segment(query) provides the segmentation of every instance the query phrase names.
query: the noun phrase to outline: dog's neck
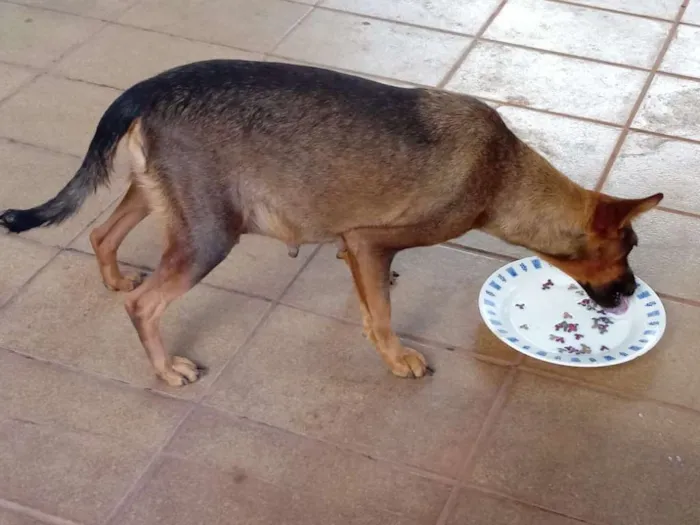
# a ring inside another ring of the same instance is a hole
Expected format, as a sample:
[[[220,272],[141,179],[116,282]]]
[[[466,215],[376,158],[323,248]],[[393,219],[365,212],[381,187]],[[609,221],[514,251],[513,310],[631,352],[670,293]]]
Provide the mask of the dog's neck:
[[[563,175],[538,153],[523,144],[515,162],[504,176],[503,186],[494,200],[491,217],[483,230],[512,244],[523,246],[538,253],[559,257],[574,257],[585,244],[587,226],[593,204],[592,193]]]

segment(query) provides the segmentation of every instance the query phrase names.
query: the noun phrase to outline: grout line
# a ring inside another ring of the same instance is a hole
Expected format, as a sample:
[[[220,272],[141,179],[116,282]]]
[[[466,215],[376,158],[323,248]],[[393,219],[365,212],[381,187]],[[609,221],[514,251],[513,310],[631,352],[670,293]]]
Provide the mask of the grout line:
[[[216,413],[229,420],[243,421],[250,424],[263,427],[267,429],[297,437],[333,448],[337,450],[361,456],[396,469],[402,472],[448,485],[454,486],[459,484],[458,480],[423,468],[377,456],[361,448],[357,448],[347,444],[330,441],[321,437],[312,435],[282,427],[276,426],[267,422],[243,415],[211,405],[204,404],[202,408]],[[164,452],[166,456],[182,459],[188,459],[179,454],[171,452]],[[403,381],[402,379],[394,378],[398,381]]]
[[[412,28],[426,30],[443,34],[462,37],[474,38],[475,34],[467,32],[463,32],[447,29],[401,20],[389,18],[383,18],[382,16],[346,10],[327,6],[319,4],[315,4],[317,9],[358,18],[363,18],[380,22],[389,23]]]
[[[12,511],[18,514],[26,516],[39,521],[48,525],[80,525],[76,522],[45,513],[39,510],[2,498],[0,498],[0,508],[4,508]]]
[[[0,350],[6,352],[16,355],[29,360],[35,361],[44,365],[55,367],[74,373],[86,376],[96,381],[103,383],[108,383],[114,386],[126,387],[131,390],[152,394],[159,397],[184,403],[185,404],[192,404],[195,402],[191,399],[176,396],[164,390],[158,390],[145,386],[132,383],[119,379],[101,374],[101,373],[75,366],[64,362],[51,360],[51,359],[30,354],[23,350],[14,349],[3,346]]]
[[[26,69],[34,69],[34,74],[26,80],[22,82],[13,90],[12,90],[4,96],[0,98],[0,107],[2,107],[4,103],[12,98],[16,95],[21,91],[29,87],[37,81],[41,77],[45,75],[45,71],[39,69],[31,68]],[[11,65],[15,67],[21,67],[26,68],[26,66],[18,66],[17,64],[11,63],[3,62],[3,64]]]
[[[82,160],[83,157],[78,155],[57,150],[44,145],[37,144],[28,142],[18,139],[10,137],[0,135],[0,140],[5,141],[9,143],[28,147],[40,150],[58,155],[72,158],[76,160]]]
[[[306,13],[297,20],[277,41],[270,49],[271,50],[265,52],[263,58],[272,53],[308,18],[311,14],[311,13],[317,9],[317,4],[310,6],[307,4],[299,4],[301,5],[305,5],[309,8]]]
[[[151,458],[146,464],[139,474],[135,478],[135,480],[131,487],[127,490],[115,505],[110,513],[100,523],[105,525],[114,523],[114,520],[122,508],[135,497],[137,493],[143,488],[150,478],[149,474],[153,468],[157,465],[162,456],[162,453],[172,440],[178,431],[190,415],[195,410],[196,406],[195,404],[188,409],[163,442],[156,450]]]
[[[453,352],[457,351],[463,352],[466,357],[497,366],[511,368],[518,365],[518,360],[510,361],[489,355],[479,353],[478,350],[473,350],[457,345],[441,341],[438,341],[403,332],[396,332],[400,338],[422,346],[431,350]],[[321,313],[308,308],[280,301],[279,306],[337,322],[347,325],[361,328],[360,322],[328,314]]]
[[[374,15],[370,15],[328,6],[321,4],[322,0],[317,0],[311,4],[298,0],[282,0],[288,3],[329,11],[358,16],[387,22],[445,33],[463,36],[474,36],[467,33],[409,22],[392,19]],[[127,25],[117,22],[124,14],[139,4],[143,0],[136,0],[125,8],[115,13],[111,19],[88,14],[81,14],[45,5],[37,5],[25,3],[15,0],[0,0],[0,3],[4,3],[32,9],[42,10],[59,14],[68,15],[86,19],[113,23],[119,25]],[[574,0],[546,0],[551,2],[580,7],[596,11],[608,12],[621,15],[661,22],[672,23],[673,19],[668,19],[658,16],[623,11],[601,6],[582,4]],[[683,25],[700,27],[700,24],[692,22],[682,22]]]
[[[700,300],[696,299],[692,299],[675,296],[662,292],[657,292],[657,294],[660,298],[665,299],[669,301],[679,303],[687,306],[696,307],[700,307]]]
[[[679,73],[674,72],[660,69],[657,73],[657,76],[665,76],[688,81],[699,82],[700,80],[700,76],[696,76]],[[679,27],[683,24],[679,24],[678,28]],[[700,26],[697,27],[700,29]]]
[[[340,66],[330,66],[325,64],[310,62],[306,60],[296,58],[275,53],[269,53],[265,55],[267,61],[281,60],[303,65],[319,68],[323,68],[338,72],[373,78],[381,81],[405,84],[417,88],[422,88],[435,89],[435,86],[402,79],[393,77],[389,77],[374,73],[345,68]]]
[[[622,130],[607,162],[595,186],[595,191],[601,191],[604,186],[627,137],[634,121],[639,111],[657,73],[670,46],[675,37],[679,23],[685,11],[685,6],[682,4],[677,13],[672,25],[642,88],[626,122]]]
[[[115,95],[115,97],[122,93],[127,89],[117,86],[88,80],[68,75],[62,73],[57,70],[53,70],[48,72],[47,71],[47,75],[52,77],[67,80],[73,82],[109,89],[117,92]],[[97,125],[96,123],[95,127],[96,129]]]
[[[42,5],[37,5],[16,0],[0,0],[0,3],[3,3],[31,9],[40,10],[58,14],[72,16],[89,20],[108,22],[112,22],[114,19],[103,18],[86,14],[81,14],[65,10],[61,10],[52,6]],[[114,17],[119,17],[138,4],[143,0],[134,0],[122,10],[115,13]]]
[[[452,242],[447,242],[442,244],[453,249],[464,252],[471,255],[484,256],[507,262],[512,262],[518,260],[518,258],[503,254],[485,251],[480,249],[462,245]],[[657,295],[665,300],[690,306],[700,307],[700,300],[696,299],[686,298],[665,292],[656,291]],[[670,213],[675,213],[675,210],[663,210]],[[698,217],[694,215],[690,216],[694,218]]]
[[[510,42],[506,42],[493,39],[483,38],[483,34],[487,28],[508,0],[503,0],[501,4],[475,35],[408,22],[348,11],[316,4],[312,5],[291,0],[282,0],[293,4],[306,6],[310,8],[282,37],[273,47],[273,51],[263,51],[235,46],[215,41],[201,40],[165,31],[152,29],[124,23],[116,19],[107,19],[76,14],[43,6],[26,5],[10,0],[1,0],[6,3],[19,6],[43,10],[93,20],[102,21],[109,25],[139,30],[172,37],[196,43],[203,43],[227,48],[237,51],[262,55],[274,54],[274,50],[315,10],[322,10],[341,14],[436,32],[454,36],[459,36],[473,39],[458,62],[459,67],[474,46],[480,41],[565,57],[640,71],[651,71],[648,68],[577,55]],[[619,12],[608,9],[578,4],[564,0],[549,0],[554,2],[588,8],[593,10],[608,11],[629,16],[645,18],[672,24],[674,21],[631,13]],[[667,72],[661,72],[671,76],[696,80],[698,78]],[[138,0],[120,13],[120,16],[141,2]],[[58,61],[54,61],[51,65],[55,66]],[[12,63],[12,65],[24,65]],[[77,45],[82,46],[85,42]]]
[[[506,376],[494,399],[493,403],[480,432],[468,456],[465,460],[460,469],[459,480],[465,482],[471,476],[477,456],[495,429],[515,382],[518,372],[517,370],[511,370]]]
[[[556,371],[539,368],[525,363],[519,370],[524,373],[562,383],[573,385],[583,389],[603,394],[623,400],[651,404],[700,417],[700,409],[695,408],[675,403],[652,397],[647,397],[635,392],[621,390],[602,384],[561,374]]]
[[[511,262],[518,260],[518,258],[496,252],[490,252],[490,251],[463,245],[454,241],[448,241],[440,244],[443,246],[458,251],[467,253],[473,255],[482,256],[500,261]]]
[[[20,286],[10,296],[0,307],[0,312],[9,307],[23,291],[27,289],[34,280],[62,253],[62,249],[54,246],[52,248],[56,249],[56,253],[48,259],[46,263],[43,265]]]
[[[481,37],[480,40],[482,42],[540,53],[589,62],[631,70],[642,72],[649,72],[650,68],[617,62],[610,61],[603,59],[587,56],[577,55],[565,52],[545,48],[541,48],[529,45],[489,38]]]
[[[471,95],[484,101],[503,106],[523,109],[554,116],[562,117],[604,126],[620,129],[624,126],[613,121],[607,121],[579,115],[569,114],[553,110],[526,105],[520,103],[489,97],[478,95],[480,96]]]
[[[657,206],[656,209],[669,213],[696,219],[700,219],[700,213],[690,212],[683,210],[670,208],[663,206]]]
[[[271,302],[245,338],[241,345],[233,351],[228,359],[223,363],[218,372],[211,376],[211,382],[198,397],[195,403],[196,406],[201,406],[204,401],[210,394],[212,389],[217,382],[232,365],[235,361],[236,356],[243,353],[253,339],[267,322],[270,317],[277,306],[277,302]]]
[[[517,372],[514,368],[505,377],[495,396],[491,407],[482,425],[482,427],[463,463],[460,467],[458,479],[463,482],[470,474],[475,462],[477,455],[494,430],[507,400],[516,377]],[[454,486],[438,518],[436,525],[445,525],[457,502],[460,490],[460,486]]]
[[[236,294],[252,299],[268,302],[274,302],[278,300],[274,297],[266,296],[232,287],[210,283],[205,281],[201,281],[196,285],[204,287]],[[78,247],[70,246],[74,243],[106,212],[119,198],[119,197],[108,206],[68,244],[62,249],[66,253],[94,257],[96,255],[91,251],[85,251]],[[155,267],[131,262],[126,260],[118,259],[118,265],[126,267],[135,270],[150,273],[155,271]],[[32,239],[26,239],[42,246],[47,246],[40,242]],[[313,257],[313,251],[308,257]],[[56,246],[49,246],[55,248],[61,248]]]
[[[574,521],[586,525],[607,525],[600,522],[593,522],[589,520],[572,516],[552,508],[536,503],[518,497],[489,487],[471,483],[467,483],[462,486],[466,490],[477,492],[498,499],[516,503],[525,506],[536,509]]]
[[[449,82],[464,63],[471,52],[477,45],[485,32],[490,25],[500,13],[505,6],[508,0],[502,0],[484,23],[482,25],[454,64],[437,84],[436,87],[439,89],[444,89]]]
[[[628,12],[611,8],[580,3],[575,0],[547,0],[553,3],[556,3],[589,9],[591,10],[607,12],[617,14],[654,21],[670,23],[673,23],[673,18],[666,19],[659,16],[650,15],[639,13]]]
[[[696,145],[700,145],[700,139],[695,139],[679,136],[671,135],[660,132],[634,127],[629,128],[631,132],[642,133],[659,138],[672,140],[687,143]]]
[[[300,275],[309,265],[321,248],[319,244],[297,271],[277,297],[272,300],[242,344],[237,348],[221,367],[217,373],[213,376],[209,385],[204,390],[197,401],[198,406],[210,395],[211,390],[219,379],[229,369],[233,367],[236,360],[236,356],[243,353],[245,349],[256,335],[263,325],[265,325],[274,311],[280,303],[280,299],[289,289]]]

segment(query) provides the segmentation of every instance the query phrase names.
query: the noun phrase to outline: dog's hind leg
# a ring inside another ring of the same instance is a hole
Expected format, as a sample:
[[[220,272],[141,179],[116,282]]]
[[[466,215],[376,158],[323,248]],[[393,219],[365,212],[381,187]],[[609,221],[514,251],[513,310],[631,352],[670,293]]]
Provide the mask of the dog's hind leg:
[[[101,225],[92,231],[89,238],[98,262],[100,272],[105,286],[113,291],[130,291],[140,284],[143,275],[137,274],[122,275],[117,260],[117,250],[129,232],[149,214],[149,206],[142,189],[137,185],[132,183],[121,201],[109,218]]]
[[[400,340],[391,327],[390,282],[390,266],[396,252],[372,245],[360,236],[351,234],[345,236],[347,250],[345,259],[351,270],[362,307],[363,315],[370,328],[370,338],[375,344],[378,351],[393,373],[400,377],[421,377],[432,371],[421,354],[414,350],[403,346]]]
[[[126,296],[125,306],[156,374],[171,386],[182,386],[197,380],[201,370],[189,359],[182,357],[170,357],[163,343],[159,326],[161,318],[168,305],[198,283],[227,256],[240,237],[242,220],[234,214],[228,216],[199,218],[196,223],[185,227],[185,222],[171,218],[168,223],[166,248],[158,267],[141,285]]]

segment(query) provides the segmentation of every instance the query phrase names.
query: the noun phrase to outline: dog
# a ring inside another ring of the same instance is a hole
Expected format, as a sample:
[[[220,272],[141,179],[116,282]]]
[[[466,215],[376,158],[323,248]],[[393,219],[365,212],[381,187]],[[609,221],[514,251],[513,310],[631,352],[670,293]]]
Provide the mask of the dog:
[[[513,133],[493,108],[470,96],[430,89],[397,87],[325,69],[289,64],[233,60],[208,60],[173,68],[135,84],[119,96],[102,115],[78,172],[54,198],[32,209],[3,211],[0,224],[15,233],[60,223],[74,214],[90,194],[109,181],[116,149],[125,145],[130,165],[130,186],[110,218],[91,232],[90,239],[105,286],[125,293],[125,307],[158,377],[174,387],[197,381],[201,370],[185,357],[170,357],[162,342],[158,323],[169,303],[186,293],[228,256],[243,234],[260,234],[287,243],[291,257],[301,244],[339,242],[339,255],[350,269],[361,308],[364,332],[396,376],[419,378],[432,371],[422,354],[403,345],[391,326],[390,287],[392,259],[400,250],[443,243],[476,228],[514,245],[526,247],[579,282],[593,301],[606,308],[624,307],[636,286],[627,256],[638,243],[631,221],[656,206],[664,198],[661,192],[641,199],[623,199],[587,190],[566,177]],[[127,234],[151,212],[161,216],[165,241],[162,257],[155,271],[144,279],[121,273],[116,252]]]

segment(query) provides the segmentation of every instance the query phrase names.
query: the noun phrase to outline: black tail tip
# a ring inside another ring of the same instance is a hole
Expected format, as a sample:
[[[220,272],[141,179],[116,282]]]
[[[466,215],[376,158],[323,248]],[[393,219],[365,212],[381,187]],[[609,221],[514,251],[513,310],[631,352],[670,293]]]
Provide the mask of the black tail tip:
[[[11,209],[0,213],[0,225],[12,233],[18,233],[32,229],[42,225],[44,221],[42,221],[32,210],[15,210]]]

